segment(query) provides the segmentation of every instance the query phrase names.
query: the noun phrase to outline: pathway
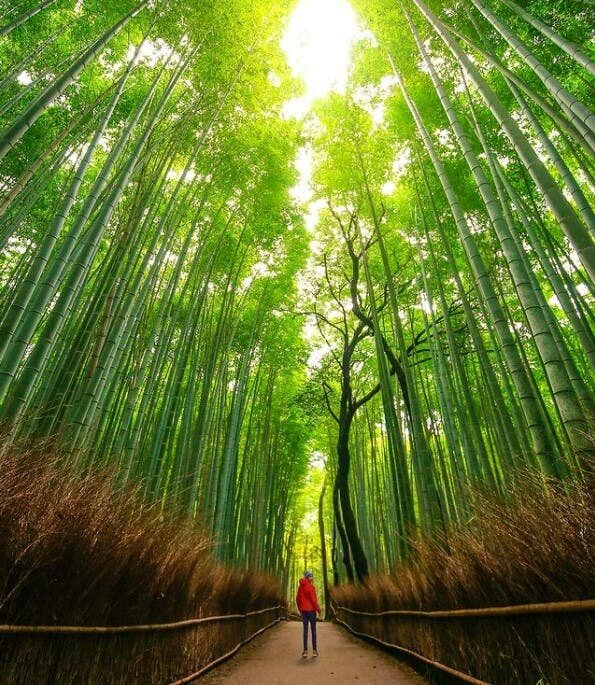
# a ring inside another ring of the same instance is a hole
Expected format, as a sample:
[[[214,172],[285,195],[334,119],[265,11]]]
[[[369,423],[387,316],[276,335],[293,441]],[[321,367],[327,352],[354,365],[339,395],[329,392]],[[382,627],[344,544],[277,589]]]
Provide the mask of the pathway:
[[[377,685],[389,683],[396,685],[425,685],[427,681],[391,656],[352,636],[345,630],[335,624],[324,622],[317,625],[320,657],[316,658],[301,659],[302,624],[296,622],[284,622],[269,630],[241,649],[235,657],[196,681],[202,685],[322,685],[350,683],[361,685]]]

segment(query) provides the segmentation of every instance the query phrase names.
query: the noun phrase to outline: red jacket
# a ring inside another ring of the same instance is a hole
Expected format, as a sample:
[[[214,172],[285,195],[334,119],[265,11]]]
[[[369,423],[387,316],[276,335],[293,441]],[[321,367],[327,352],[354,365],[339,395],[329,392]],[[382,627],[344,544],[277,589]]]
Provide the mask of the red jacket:
[[[297,605],[300,612],[310,612],[315,611],[319,613],[322,612],[318,603],[315,589],[310,579],[305,577],[301,577],[299,582],[299,586],[296,598]]]

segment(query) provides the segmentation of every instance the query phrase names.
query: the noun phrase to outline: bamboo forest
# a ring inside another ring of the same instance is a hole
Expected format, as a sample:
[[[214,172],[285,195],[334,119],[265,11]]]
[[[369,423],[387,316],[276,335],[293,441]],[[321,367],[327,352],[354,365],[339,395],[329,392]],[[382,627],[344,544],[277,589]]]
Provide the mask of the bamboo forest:
[[[595,544],[595,1],[586,0],[0,0],[0,683],[183,683],[195,681],[254,635],[276,625],[253,644],[287,634],[298,662],[302,620],[294,601],[304,571],[312,570],[321,608],[319,670],[330,657],[330,636],[360,636],[409,661],[413,681],[552,685],[594,683]],[[238,682],[293,684],[289,670],[279,681],[260,676]],[[311,670],[312,683],[334,682]],[[358,683],[390,682],[363,674]]]

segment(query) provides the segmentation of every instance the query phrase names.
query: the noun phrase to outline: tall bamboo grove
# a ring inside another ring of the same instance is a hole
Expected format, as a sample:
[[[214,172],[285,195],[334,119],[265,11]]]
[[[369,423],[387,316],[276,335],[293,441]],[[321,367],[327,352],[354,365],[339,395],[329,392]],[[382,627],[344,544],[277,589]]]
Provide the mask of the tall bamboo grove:
[[[60,442],[73,469],[82,464],[110,462],[124,481],[140,482],[146,497],[198,516],[213,535],[220,558],[287,577],[300,506],[295,506],[313,448],[325,454],[327,478],[320,511],[335,579],[362,579],[408,556],[411,534],[433,534],[467,517],[470,485],[504,495],[512,478],[527,468],[553,479],[588,478],[594,454],[594,145],[592,34],[595,11],[587,2],[530,0],[353,0],[366,34],[354,47],[348,88],[318,101],[303,121],[282,115],[284,102],[300,92],[278,45],[295,2],[192,2],[0,1],[0,421],[10,442],[50,437]],[[306,142],[314,152],[313,193],[321,208],[316,226],[306,231],[293,188],[298,179],[293,160]]]

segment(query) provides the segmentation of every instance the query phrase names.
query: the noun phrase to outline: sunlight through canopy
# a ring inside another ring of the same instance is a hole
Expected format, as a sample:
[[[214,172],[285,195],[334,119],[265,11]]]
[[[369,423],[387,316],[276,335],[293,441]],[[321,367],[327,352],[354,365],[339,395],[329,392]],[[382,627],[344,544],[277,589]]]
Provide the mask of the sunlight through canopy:
[[[305,93],[302,97],[289,100],[284,109],[285,115],[298,117],[306,114],[315,99],[322,97],[331,91],[344,92],[347,79],[351,48],[356,39],[362,35],[362,31],[357,22],[354,10],[346,0],[299,0],[289,22],[282,41],[282,48],[286,54],[288,63],[295,75],[303,79],[305,83]]]

